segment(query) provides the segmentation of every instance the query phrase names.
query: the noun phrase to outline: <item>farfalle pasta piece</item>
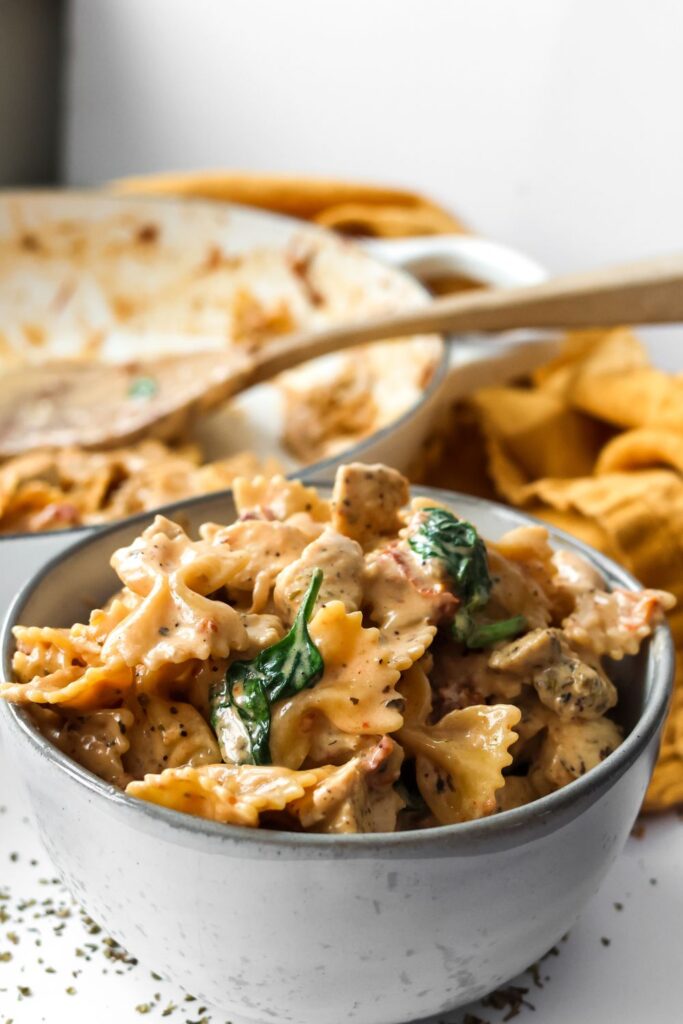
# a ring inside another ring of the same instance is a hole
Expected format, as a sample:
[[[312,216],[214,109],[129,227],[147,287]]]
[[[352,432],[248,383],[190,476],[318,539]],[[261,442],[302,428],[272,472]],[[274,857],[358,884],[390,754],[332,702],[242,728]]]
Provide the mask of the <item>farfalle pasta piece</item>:
[[[148,775],[143,780],[131,782],[126,789],[127,794],[155,804],[225,824],[259,827],[261,814],[281,812],[337,769],[330,767],[299,771],[277,766],[232,766],[217,764],[169,769],[161,773]]]
[[[56,453],[47,451],[32,451],[7,460],[0,468],[0,516],[4,516],[10,507],[17,492],[25,482],[33,480],[44,481],[53,476],[55,468]]]
[[[125,584],[144,599],[110,633],[102,649],[103,660],[114,659],[152,671],[167,663],[181,663],[194,658],[226,657],[231,650],[243,651],[248,645],[247,634],[238,612],[226,603],[204,596],[231,582],[246,565],[246,555],[201,541],[192,543],[180,527],[158,515],[151,526],[127,548],[119,549],[112,558],[112,564]]]
[[[220,751],[214,734],[201,714],[189,703],[164,699],[142,693],[130,705],[133,721],[129,724],[127,732],[129,748],[124,757],[125,768],[132,778],[139,779],[146,775],[160,773],[165,769],[221,763]]]
[[[111,632],[103,648],[103,656],[119,659],[128,665],[154,671],[168,663],[178,664],[193,659],[204,660],[208,658],[226,657],[231,650],[243,651],[248,645],[247,634],[238,612],[227,604],[204,597],[187,588],[180,580],[159,576],[152,590],[138,607]]]
[[[180,526],[163,516],[157,515],[152,524],[128,546],[117,550],[111,558],[111,564],[121,580],[131,591],[144,597],[149,594],[160,576],[179,578],[184,586],[201,595],[211,594],[223,586],[227,586],[244,571],[249,557],[242,551],[233,551],[230,547],[221,545],[215,546],[204,540],[192,541]]]
[[[263,477],[259,476],[253,478],[238,477],[233,482],[233,495],[239,519],[255,518],[274,519],[284,521],[297,514],[304,513],[317,522],[327,522],[330,518],[330,510],[329,503],[320,497],[314,487],[307,487],[298,480],[289,480],[282,476]]]
[[[309,633],[324,661],[324,675],[314,686],[276,704],[273,709],[271,724],[271,751],[273,762],[297,768],[304,762],[312,741],[310,735],[319,716],[323,716],[341,731],[356,735],[380,735],[394,732],[402,726],[402,700],[395,688],[401,673],[387,662],[377,628],[363,628],[361,612],[347,613],[342,602],[335,601],[320,609],[309,624]]]
[[[32,703],[58,705],[71,710],[88,710],[112,703],[123,696],[133,683],[133,673],[130,667],[117,662],[109,665],[59,670],[44,677],[38,677],[27,684],[9,683],[0,683],[0,697],[15,703]]]
[[[123,697],[133,682],[133,673],[129,667],[118,662],[107,665],[82,668],[74,667],[73,671],[61,670],[23,685],[7,683],[0,684],[0,695],[11,702],[20,703],[30,702],[57,705],[73,710],[88,710],[107,705]]]
[[[520,718],[520,711],[512,705],[479,705],[451,712],[435,725],[408,726],[401,730],[397,739],[416,760],[416,776],[419,790],[439,824],[452,824],[488,815],[496,809],[496,793],[504,784],[503,770],[513,762],[508,749],[517,738],[514,728]]]
[[[332,525],[339,532],[357,541],[365,548],[373,546],[380,537],[397,533],[402,524],[399,513],[408,500],[409,488],[407,479],[396,470],[380,464],[372,465],[354,463],[340,466],[336,473],[332,501]]]
[[[71,629],[74,635],[82,635],[102,646],[113,629],[123,621],[141,602],[141,596],[124,587],[121,591],[113,596],[107,603],[103,609],[96,609],[92,611],[87,625],[76,625]]]
[[[654,426],[630,430],[615,436],[604,446],[596,462],[595,471],[597,475],[666,466],[676,470],[679,474],[683,473],[683,436],[678,428],[670,429]]]
[[[368,554],[364,593],[372,621],[378,625],[386,655],[391,664],[403,672],[421,658],[432,643],[437,631],[437,624],[452,616],[458,604],[457,598],[446,589],[445,585],[430,576],[427,569],[421,565],[403,542],[397,542]]]
[[[123,766],[122,759],[130,747],[128,733],[134,722],[134,716],[128,708],[101,709],[81,714],[73,713],[64,716],[48,708],[38,707],[31,710],[31,716],[43,735],[64,753],[105,781],[120,788],[125,788],[131,777]]]
[[[578,595],[575,610],[562,622],[562,628],[569,641],[574,645],[586,648],[598,656],[605,655],[617,660],[637,653],[643,640],[650,636],[658,624],[663,621],[665,613],[673,608],[676,602],[674,596],[664,591],[654,590],[631,591],[620,588],[616,588],[610,592],[599,591]]]
[[[243,591],[252,595],[251,610],[258,613],[265,607],[274,583],[279,574],[299,557],[309,542],[309,538],[299,528],[277,520],[263,520],[256,519],[237,522],[227,527],[220,527],[206,523],[200,530],[202,537],[214,547],[240,553],[244,558],[244,564],[231,580],[229,586],[232,593]]]
[[[515,527],[506,533],[493,545],[504,557],[532,568],[535,564],[543,569],[542,581],[548,586],[552,586],[552,578],[554,573],[553,550],[550,545],[548,531],[544,526],[536,525]]]
[[[73,629],[33,626],[29,627],[17,626],[12,630],[16,643],[16,650],[13,660],[14,675],[19,682],[27,684],[39,676],[45,677],[60,670],[69,670],[73,667],[80,668],[101,663],[100,648],[96,642],[83,635],[76,635]]]
[[[357,542],[327,527],[322,534],[305,548],[298,559],[292,562],[278,575],[274,591],[274,601],[277,611],[288,624],[292,623],[316,569],[321,569],[323,573],[322,583],[316,600],[316,609],[334,600],[342,601],[348,613],[359,609],[363,596],[363,581],[365,566],[363,551]]]
[[[0,682],[0,697],[16,703],[32,703],[58,705],[75,710],[86,710],[109,705],[121,699],[133,683],[133,671],[118,659],[101,659],[100,646],[82,635],[74,634],[75,627],[69,630],[46,627],[15,627],[14,632],[17,648],[13,658],[13,669],[17,682]]]
[[[432,714],[432,689],[429,678],[422,663],[418,662],[403,673],[397,688],[404,702],[403,712],[404,728],[424,725]]]

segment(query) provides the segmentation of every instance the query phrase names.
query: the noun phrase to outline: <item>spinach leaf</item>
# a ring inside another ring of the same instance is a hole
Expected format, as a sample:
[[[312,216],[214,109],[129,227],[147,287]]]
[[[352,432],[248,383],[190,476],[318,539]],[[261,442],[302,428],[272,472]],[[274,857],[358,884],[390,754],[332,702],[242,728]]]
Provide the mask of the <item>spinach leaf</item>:
[[[141,376],[134,379],[131,383],[128,390],[128,397],[136,399],[148,399],[154,396],[158,391],[158,385],[155,379],[149,376]]]
[[[452,628],[453,636],[470,649],[481,649],[489,647],[496,643],[519,636],[527,630],[528,626],[526,618],[522,615],[518,615],[505,620],[490,623],[480,624],[475,621],[469,612],[461,610],[455,616]]]
[[[271,707],[277,700],[292,696],[319,681],[324,671],[323,659],[310,637],[307,624],[311,616],[323,577],[322,569],[315,569],[308,588],[291,629],[280,641],[261,652],[251,661],[237,661],[230,666],[224,679],[212,687],[210,698],[211,722],[217,736],[222,755],[227,764],[271,764],[270,746]]]
[[[413,536],[409,538],[408,544],[424,561],[435,559],[442,562],[453,584],[454,591],[461,601],[463,607],[470,611],[484,606],[488,601],[492,585],[489,573],[486,549],[474,526],[465,520],[460,520],[446,509],[430,508],[423,510],[428,514]]]
[[[525,617],[517,616],[497,623],[478,624],[472,615],[488,603],[492,587],[486,548],[473,525],[464,520],[460,520],[446,509],[428,508],[426,517],[408,543],[423,561],[436,559],[442,562],[452,582],[454,592],[462,602],[453,622],[452,631],[455,639],[472,649],[481,649],[524,632],[527,627]]]

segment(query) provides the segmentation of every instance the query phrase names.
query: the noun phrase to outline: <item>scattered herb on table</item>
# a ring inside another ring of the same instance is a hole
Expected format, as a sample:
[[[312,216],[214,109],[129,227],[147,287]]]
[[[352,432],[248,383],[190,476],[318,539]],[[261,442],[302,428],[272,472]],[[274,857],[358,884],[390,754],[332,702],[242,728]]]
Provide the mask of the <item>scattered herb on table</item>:
[[[423,562],[433,559],[441,562],[461,603],[453,622],[452,629],[455,639],[472,649],[481,649],[522,634],[527,627],[526,619],[520,615],[501,621],[489,623],[476,622],[475,613],[487,605],[491,595],[492,585],[485,544],[472,524],[458,518],[446,509],[430,508],[424,510],[427,516],[407,542]]]
[[[291,629],[283,638],[250,661],[237,661],[230,666],[224,679],[212,688],[210,700],[212,725],[216,733],[223,758],[226,763],[263,765],[271,763],[270,743],[271,707],[277,700],[292,696],[304,689],[311,687],[322,677],[324,669],[323,660],[308,631],[308,625],[323,578],[322,570],[316,568]]]
[[[523,1007],[534,1010],[535,1006],[525,998],[528,993],[528,988],[511,984],[498,989],[481,1000],[483,1006],[506,1011],[502,1021],[508,1021],[519,1015]]]
[[[83,971],[69,969],[66,965],[59,971],[37,954],[30,978],[31,985],[19,984],[7,987],[7,974],[14,969],[18,981],[25,969],[9,951],[0,952],[0,1004],[5,1008],[4,1000],[9,999],[12,991],[17,1004],[46,999],[48,994],[41,984],[42,975],[56,976],[63,975],[64,983],[61,990],[70,1001],[77,1002],[85,998],[80,989],[73,984],[73,979],[81,975],[85,977],[101,972],[102,976],[131,974],[141,980],[147,973],[142,971],[136,958],[132,956],[114,939],[103,934],[101,928],[73,899],[58,878],[37,877],[34,881],[46,891],[44,898],[28,897],[14,891],[6,880],[0,888],[0,924],[12,924],[10,943],[26,950],[32,945],[38,954],[62,935],[62,930],[53,938],[53,923],[56,918],[63,919],[58,927],[67,929],[60,943],[68,942],[69,937],[76,939],[73,952]],[[196,997],[187,996],[187,1005],[183,1004],[181,994],[176,992],[174,1001],[167,999],[173,992],[167,991],[165,1008],[161,992],[156,992],[140,1005],[150,1007],[149,1013],[153,1019],[177,1019],[179,1024],[192,1024],[189,1014],[199,1012],[203,1024],[223,1024],[223,1017],[211,1017],[204,1006],[195,1007]],[[0,1014],[0,1024],[12,1024],[13,1018]],[[32,859],[28,862],[33,869],[39,868],[38,860]],[[152,971],[151,978],[160,982],[161,976]],[[3,851],[0,841],[0,858],[10,856]],[[11,864],[16,863],[17,858],[10,857]],[[113,960],[117,968],[110,970]],[[90,941],[94,936],[99,941]]]

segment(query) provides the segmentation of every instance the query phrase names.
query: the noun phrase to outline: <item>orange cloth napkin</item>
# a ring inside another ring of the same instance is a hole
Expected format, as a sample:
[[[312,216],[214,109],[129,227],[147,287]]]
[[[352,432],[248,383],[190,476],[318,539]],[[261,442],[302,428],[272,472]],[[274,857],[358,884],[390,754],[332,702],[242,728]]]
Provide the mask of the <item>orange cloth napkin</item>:
[[[460,220],[438,205],[413,192],[387,187],[320,178],[258,174],[223,171],[208,171],[192,173],[173,173],[123,179],[112,186],[118,193],[166,196],[179,196],[240,203],[308,220],[348,235],[379,237],[395,237],[462,232],[466,229]]]

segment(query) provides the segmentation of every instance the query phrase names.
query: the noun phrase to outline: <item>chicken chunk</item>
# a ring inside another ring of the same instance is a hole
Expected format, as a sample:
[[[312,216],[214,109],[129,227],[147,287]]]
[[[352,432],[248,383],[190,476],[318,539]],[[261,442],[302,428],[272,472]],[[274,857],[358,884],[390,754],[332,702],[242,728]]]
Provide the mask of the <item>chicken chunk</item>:
[[[409,487],[407,479],[395,470],[380,464],[368,465],[355,463],[342,466],[337,471],[332,499],[332,524],[341,533],[356,540],[365,548],[374,546],[378,537],[398,532],[402,524],[398,514],[409,498]]]
[[[83,714],[71,714],[65,717],[45,706],[35,705],[31,708],[31,717],[44,736],[64,753],[107,782],[124,789],[133,776],[124,768],[123,759],[130,748],[130,738],[127,734],[134,722],[132,711],[124,707],[116,709],[99,709]]]
[[[561,635],[557,629],[546,628],[534,630],[496,650],[490,655],[489,662],[490,667],[499,671],[511,672],[519,676],[530,675],[559,658],[562,652]]]
[[[520,614],[524,616],[530,628],[544,627],[550,623],[552,616],[551,600],[545,588],[527,565],[509,559],[494,548],[488,548],[488,563],[492,584],[491,595],[488,607],[494,619]]]
[[[535,630],[493,652],[489,660],[490,668],[524,677],[534,687],[542,703],[564,719],[576,717],[592,719],[602,716],[616,703],[617,695],[615,687],[599,666],[586,663],[568,644],[561,630],[548,628]]]
[[[306,830],[331,833],[387,832],[395,830],[398,811],[404,806],[404,801],[394,788],[394,784],[398,779],[403,756],[402,748],[388,736],[383,736],[368,752],[347,762],[313,790],[290,807]]]
[[[622,737],[618,726],[611,719],[601,718],[591,721],[563,721],[559,720],[549,723],[546,737],[542,744],[538,757],[530,772],[529,777],[537,793],[542,795],[564,786],[594,768],[620,745]]]
[[[348,613],[357,610],[361,604],[363,592],[362,582],[365,566],[363,552],[358,543],[328,527],[318,538],[304,548],[299,558],[288,566],[278,575],[274,590],[274,598],[276,609],[286,622],[292,623],[309,585],[315,568],[323,569],[323,578],[316,604],[316,609],[333,600],[339,600],[343,602]]]

